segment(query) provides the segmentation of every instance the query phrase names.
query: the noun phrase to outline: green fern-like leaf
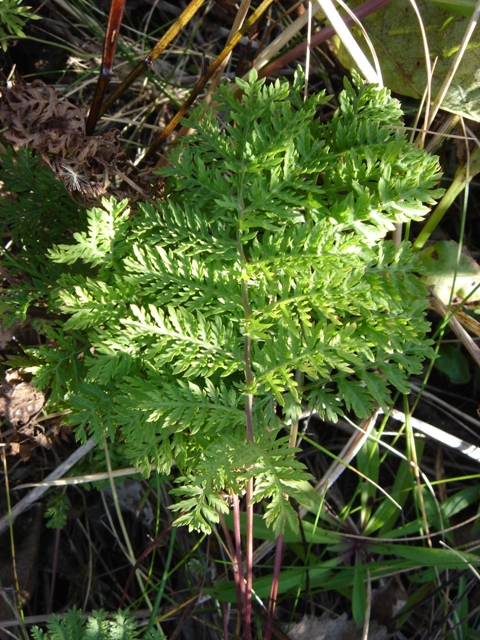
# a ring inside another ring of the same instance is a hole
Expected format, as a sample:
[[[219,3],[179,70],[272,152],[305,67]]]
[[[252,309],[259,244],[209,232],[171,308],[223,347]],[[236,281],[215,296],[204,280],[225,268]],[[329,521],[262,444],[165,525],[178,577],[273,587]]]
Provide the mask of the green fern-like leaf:
[[[224,121],[203,110],[195,111],[189,124],[194,132],[170,156],[170,165],[160,170],[166,182],[163,203],[139,203],[132,217],[125,201],[105,200],[88,214],[86,225],[69,244],[62,240],[48,252],[56,286],[41,289],[40,300],[63,319],[51,322],[50,332],[59,348],[50,355],[43,347],[35,351],[38,379],[51,385],[59,402],[62,392],[81,436],[121,438],[131,463],[169,473],[174,463],[181,477],[175,491],[178,523],[207,532],[226,506],[222,492],[241,492],[249,478],[256,477],[255,501],[265,501],[265,518],[277,533],[297,521],[288,499],[300,494],[307,475],[278,428],[305,406],[333,419],[347,410],[363,418],[377,405],[389,407],[391,386],[407,392],[409,375],[419,372],[430,351],[425,316],[426,290],[417,276],[418,265],[407,242],[397,248],[384,237],[397,223],[420,219],[437,196],[438,162],[412,146],[402,130],[400,105],[386,92],[359,82],[346,83],[335,116],[325,124],[316,117],[317,109],[329,100],[323,93],[303,101],[302,76],[298,72],[292,85],[279,81],[269,85],[252,73],[247,81],[237,81],[244,95],[239,102],[227,86],[220,89],[215,101]],[[247,438],[246,419],[254,430],[254,440]]]
[[[117,202],[113,199],[109,200],[104,198],[102,202],[102,207],[96,207],[87,212],[88,220],[88,232],[74,233],[75,245],[60,245],[50,251],[50,257],[54,262],[72,264],[79,259],[95,267],[103,263],[107,257],[114,260],[122,244],[124,224],[129,217],[128,200]]]
[[[118,611],[110,620],[105,611],[94,611],[87,617],[83,617],[81,610],[74,607],[67,611],[63,619],[53,614],[48,620],[46,632],[38,627],[33,627],[31,633],[33,640],[135,640],[140,636],[134,619],[128,612]]]
[[[21,0],[2,0],[0,7],[0,43],[4,51],[8,49],[7,38],[9,34],[20,38],[26,37],[23,31],[24,24],[30,19],[38,20],[41,17],[31,13],[31,7],[23,5]]]

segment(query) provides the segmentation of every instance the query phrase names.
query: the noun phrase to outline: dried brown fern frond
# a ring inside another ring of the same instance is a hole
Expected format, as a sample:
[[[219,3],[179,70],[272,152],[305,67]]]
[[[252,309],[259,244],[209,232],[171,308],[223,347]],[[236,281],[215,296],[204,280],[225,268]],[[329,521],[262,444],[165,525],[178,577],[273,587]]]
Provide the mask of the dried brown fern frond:
[[[87,198],[96,198],[106,192],[112,172],[119,157],[118,131],[111,130],[100,136],[86,136],[85,131],[85,123],[82,111],[67,100],[56,93],[55,89],[38,80],[28,84],[18,75],[13,83],[4,82],[0,97],[0,120],[7,129],[3,135],[5,140],[16,146],[33,148],[49,166],[58,178],[62,180],[69,191],[78,193]]]
[[[73,146],[77,146],[80,139],[85,137],[85,128],[83,115],[80,109],[66,100],[59,97],[54,89],[41,81],[37,80],[30,84],[25,83],[21,77],[17,76],[12,86],[4,85],[0,100],[0,118],[8,129],[4,134],[4,139],[15,145],[24,147],[28,146],[48,154],[65,156]]]

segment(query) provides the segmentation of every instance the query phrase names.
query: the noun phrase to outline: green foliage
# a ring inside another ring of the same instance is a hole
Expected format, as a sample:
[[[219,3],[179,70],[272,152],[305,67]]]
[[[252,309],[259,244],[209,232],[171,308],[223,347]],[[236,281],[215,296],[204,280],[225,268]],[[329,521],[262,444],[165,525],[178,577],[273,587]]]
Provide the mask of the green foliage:
[[[40,17],[30,13],[31,7],[22,5],[22,0],[2,0],[0,4],[0,43],[3,50],[7,50],[7,41],[8,35],[20,37],[26,37],[22,29],[25,23],[29,19],[40,19]]]
[[[61,529],[67,524],[68,518],[68,512],[70,508],[70,503],[64,492],[58,491],[54,491],[49,494],[45,511],[46,525],[49,528],[54,528]]]
[[[135,621],[127,612],[120,611],[109,620],[105,611],[93,611],[89,617],[83,617],[81,611],[75,607],[67,611],[63,619],[55,615],[49,617],[46,632],[38,627],[32,627],[31,633],[33,640],[135,640],[140,636]],[[154,633],[149,633],[149,640],[154,640],[159,636]]]
[[[7,146],[0,159],[0,182],[2,186],[2,196],[0,200],[0,234],[10,240],[1,253],[2,265],[16,285],[3,290],[0,302],[0,317],[7,326],[17,317],[23,321],[30,306],[39,304],[43,309],[50,298],[51,284],[61,275],[62,269],[53,264],[48,258],[46,250],[53,243],[65,241],[71,238],[71,228],[83,227],[83,220],[78,205],[74,203],[61,182],[57,181],[48,167],[28,149],[19,149],[15,151]]]
[[[441,344],[439,350],[439,356],[435,363],[439,370],[448,377],[449,381],[453,384],[467,384],[471,378],[469,362],[465,356],[455,345],[449,344]]]
[[[27,255],[30,250],[34,251],[37,262],[45,252],[45,245],[64,241],[71,236],[72,221],[76,222],[82,218],[79,214],[79,207],[72,199],[61,182],[56,180],[50,168],[29,150],[21,148],[14,150],[10,147],[6,147],[0,158],[0,180],[2,184],[2,197],[0,201],[0,230],[3,235],[7,230],[14,244],[27,248]]]
[[[169,473],[174,462],[180,473],[176,490],[179,523],[208,532],[226,506],[222,492],[241,492],[249,478],[256,477],[254,501],[267,501],[265,517],[276,533],[297,521],[287,496],[298,497],[306,474],[280,430],[287,419],[296,419],[303,404],[334,419],[346,410],[365,418],[376,404],[389,406],[391,386],[406,393],[410,374],[420,372],[423,359],[431,354],[425,317],[426,291],[416,274],[418,265],[408,242],[397,248],[383,237],[399,222],[421,219],[440,192],[434,189],[439,177],[437,160],[410,145],[402,129],[400,105],[383,89],[346,82],[339,109],[327,124],[317,120],[316,109],[329,101],[323,93],[303,101],[303,79],[298,72],[293,85],[279,81],[267,86],[252,73],[248,82],[236,80],[244,94],[240,103],[225,85],[216,100],[224,121],[198,109],[192,116],[193,133],[170,157],[170,166],[160,171],[166,180],[165,199],[157,207],[143,202],[132,216],[125,201],[106,200],[88,213],[88,228],[50,250],[51,268],[44,305],[62,315],[42,327],[51,342],[31,352],[37,381],[52,388],[51,402],[66,404],[81,437],[120,437],[133,464]],[[253,425],[253,440],[247,437],[246,423]]]

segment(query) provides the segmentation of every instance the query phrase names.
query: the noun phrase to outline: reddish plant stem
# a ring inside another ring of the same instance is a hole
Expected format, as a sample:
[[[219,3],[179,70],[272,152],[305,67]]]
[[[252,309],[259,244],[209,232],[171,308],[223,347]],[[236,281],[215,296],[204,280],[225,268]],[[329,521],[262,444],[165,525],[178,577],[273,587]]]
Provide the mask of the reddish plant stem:
[[[163,532],[158,535],[156,539],[151,542],[141,554],[132,567],[129,575],[126,582],[119,604],[119,609],[123,608],[130,584],[138,568],[144,559],[152,552],[155,547],[159,545],[163,538],[172,528],[172,524],[169,524],[163,531]]]
[[[93,135],[100,111],[104,95],[112,74],[114,58],[126,0],[111,0],[107,26],[104,41],[104,45],[102,57],[102,65],[97,83],[96,90],[87,121],[86,128],[87,135]]]
[[[280,534],[277,539],[276,549],[274,563],[272,582],[267,614],[267,622],[265,632],[265,640],[270,640],[274,619],[274,614],[278,591],[279,578],[281,567],[281,562],[283,551],[283,534]]]
[[[245,602],[245,640],[251,640],[251,618],[253,574],[253,507],[254,479],[250,478],[247,482],[246,491],[246,528],[245,555],[246,565],[245,569],[246,577]],[[252,357],[251,353],[252,341],[249,324],[251,315],[249,304],[248,289],[247,282],[242,281],[242,299],[245,321],[245,345],[244,349],[245,379],[248,392],[245,399],[246,429],[247,441],[253,442],[253,394],[249,391],[253,386]],[[247,261],[241,240],[240,230],[238,230],[238,251],[242,260],[246,265]],[[240,194],[241,210],[243,212],[243,202]]]
[[[221,601],[220,605],[222,613],[223,619],[223,626],[224,640],[228,640],[229,638],[228,621],[228,610],[227,603]]]
[[[245,557],[246,565],[245,570],[246,576],[245,599],[245,640],[251,640],[251,619],[252,597],[253,575],[253,505],[254,479],[250,478],[247,483],[246,492],[246,524]],[[248,441],[253,441],[253,395],[248,393],[246,399],[246,428]],[[246,378],[247,386],[251,386],[253,378],[251,367],[251,336],[247,334],[245,340],[245,354]],[[244,282],[244,303],[246,319],[250,316],[248,301],[247,286]]]
[[[224,518],[222,514],[219,515],[222,528],[231,560],[237,597],[237,607],[240,614],[244,611],[244,596],[245,592],[244,577],[241,553],[240,515],[239,499],[237,495],[232,493],[234,530],[234,540],[233,542]]]
[[[246,508],[246,589],[245,599],[246,601],[245,612],[245,640],[251,640],[251,621],[252,599],[253,575],[253,495],[254,479],[250,478],[247,483],[246,496],[247,503]]]

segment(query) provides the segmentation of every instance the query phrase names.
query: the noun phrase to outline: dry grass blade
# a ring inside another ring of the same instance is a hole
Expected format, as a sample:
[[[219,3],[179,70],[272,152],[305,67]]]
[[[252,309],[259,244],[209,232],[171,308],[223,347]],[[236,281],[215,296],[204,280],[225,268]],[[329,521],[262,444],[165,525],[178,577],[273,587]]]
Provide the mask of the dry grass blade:
[[[174,23],[167,31],[149,53],[127,76],[117,88],[105,101],[100,111],[100,115],[103,115],[108,109],[140,75],[145,72],[194,16],[203,3],[203,0],[192,0],[191,2]]]
[[[240,29],[243,24],[252,0],[242,0],[242,2],[237,13],[230,33],[226,44],[230,43],[235,35]],[[229,54],[220,65],[214,74],[207,94],[210,95],[214,92],[220,81],[224,70],[228,62],[230,55]]]
[[[464,455],[476,461],[480,461],[480,448],[452,435],[445,431],[416,418],[409,417],[411,425],[414,429],[443,444],[459,451]],[[392,418],[403,423],[406,423],[406,417],[403,412],[396,410],[392,410],[389,415]],[[477,425],[480,429],[480,425],[477,421]]]
[[[338,460],[333,461],[330,466],[323,476],[315,485],[315,490],[319,493],[325,493],[335,483],[363,446],[370,435],[375,426],[377,418],[380,412],[380,408],[373,412],[371,416],[365,420],[361,424],[348,441],[338,456]],[[300,513],[304,515],[305,511]]]
[[[202,76],[188,98],[176,114],[150,147],[144,159],[151,158],[172,132],[194,102],[209,80],[239,42],[243,36],[258,20],[272,3],[274,0],[264,0],[261,4],[238,31]]]
[[[331,0],[317,0],[322,9],[329,20],[332,26],[346,48],[356,62],[362,74],[367,81],[373,83],[383,86],[383,82],[381,77],[378,72],[374,69],[357,43],[348,29],[344,20],[338,13]]]
[[[37,487],[24,498],[19,501],[12,509],[10,515],[8,514],[0,519],[0,534],[7,530],[10,524],[22,513],[32,506],[48,490],[49,484]],[[49,474],[45,480],[47,482],[58,479],[64,475],[93,449],[95,445],[94,441],[90,439],[85,444],[80,446],[71,456],[57,467],[53,472]]]
[[[28,488],[45,487],[45,488],[60,487],[79,485],[107,480],[111,478],[120,478],[135,475],[141,473],[141,469],[132,467],[128,468],[114,470],[110,473],[106,472],[101,472],[71,477],[52,480],[47,480],[35,483],[27,483],[16,486],[12,489],[17,491]]]
[[[335,460],[331,464],[320,480],[314,486],[315,491],[319,494],[325,494],[332,487],[352,461],[370,436],[375,426],[380,409],[376,409],[371,416],[362,422],[360,426],[356,429]],[[254,557],[254,562],[258,563],[267,555],[271,552],[275,544],[274,542],[267,541],[255,550]],[[307,512],[306,508],[299,508],[299,516],[304,517]]]
[[[480,350],[478,346],[465,329],[456,316],[457,313],[449,314],[448,310],[441,300],[434,294],[432,294],[432,304],[437,312],[444,318],[448,318],[448,322],[451,328],[475,361],[476,365],[480,367]]]
[[[303,28],[308,20],[308,14],[306,13],[301,16],[260,54],[255,61],[254,66],[258,70],[262,69],[260,76],[265,77],[273,74],[294,61],[306,53],[308,43],[305,41],[294,47],[267,65],[268,61],[272,59],[280,50],[283,46],[288,44],[293,37]],[[358,19],[362,19],[391,0],[369,0],[362,5],[358,7],[352,12]],[[310,46],[313,48],[318,46],[332,37],[335,33],[335,29],[329,25],[312,35]],[[351,15],[347,14],[341,18],[346,26],[354,25],[354,20]]]

